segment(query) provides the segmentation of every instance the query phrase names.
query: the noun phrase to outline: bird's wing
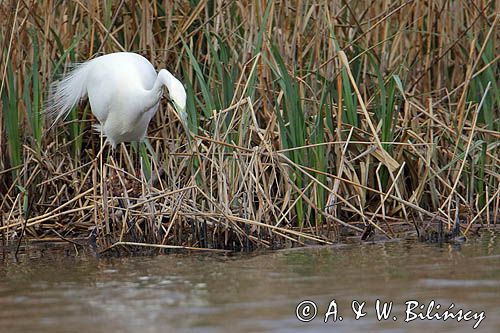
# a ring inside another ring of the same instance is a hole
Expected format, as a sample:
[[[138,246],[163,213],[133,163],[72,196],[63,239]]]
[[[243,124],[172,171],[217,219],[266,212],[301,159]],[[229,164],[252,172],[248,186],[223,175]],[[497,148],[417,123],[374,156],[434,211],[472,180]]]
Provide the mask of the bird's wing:
[[[93,77],[88,81],[87,90],[92,112],[98,120],[102,123],[104,123],[108,117],[110,111],[113,103],[113,98],[116,94],[114,93],[114,89],[110,81],[104,78],[100,78],[98,77]]]

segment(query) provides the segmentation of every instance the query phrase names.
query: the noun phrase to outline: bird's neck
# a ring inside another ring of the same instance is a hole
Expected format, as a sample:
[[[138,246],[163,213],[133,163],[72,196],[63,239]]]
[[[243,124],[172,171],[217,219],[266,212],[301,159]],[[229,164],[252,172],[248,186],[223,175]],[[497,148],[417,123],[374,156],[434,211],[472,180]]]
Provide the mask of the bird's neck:
[[[164,86],[168,87],[172,76],[169,72],[162,68],[158,74],[153,86],[150,90],[146,92],[148,97],[147,102],[148,108],[150,108],[157,104],[162,96]]]

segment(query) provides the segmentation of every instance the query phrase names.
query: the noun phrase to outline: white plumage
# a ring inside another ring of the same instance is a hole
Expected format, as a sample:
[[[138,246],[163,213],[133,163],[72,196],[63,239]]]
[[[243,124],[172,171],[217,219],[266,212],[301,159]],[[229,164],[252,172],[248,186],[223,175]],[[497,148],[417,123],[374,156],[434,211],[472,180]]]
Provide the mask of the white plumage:
[[[92,112],[101,124],[95,126],[106,138],[113,147],[122,142],[139,141],[144,140],[149,122],[156,112],[163,92],[163,86],[167,87],[169,95],[180,118],[185,126],[187,121],[186,107],[186,93],[182,83],[168,71],[163,69],[157,74],[151,63],[145,58],[138,54],[125,52],[119,52],[101,56],[84,63],[79,64],[59,81],[53,83],[46,107],[46,113],[55,118],[54,123],[66,116],[69,112],[81,99],[88,97]]]

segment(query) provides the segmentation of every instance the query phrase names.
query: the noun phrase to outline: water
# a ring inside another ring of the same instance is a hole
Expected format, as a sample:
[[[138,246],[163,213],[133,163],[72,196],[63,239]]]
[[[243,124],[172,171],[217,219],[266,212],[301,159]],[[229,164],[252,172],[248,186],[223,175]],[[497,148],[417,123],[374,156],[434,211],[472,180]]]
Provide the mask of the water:
[[[431,245],[405,241],[290,250],[257,254],[229,256],[198,254],[124,258],[99,259],[48,254],[36,258],[22,257],[19,263],[9,260],[0,263],[0,332],[264,332],[358,332],[362,331],[399,332],[471,332],[476,320],[416,320],[405,322],[406,302],[412,300],[427,305],[433,300],[441,305],[441,309],[430,313],[443,313],[453,302],[455,314],[459,308],[477,315],[484,311],[484,317],[475,332],[500,332],[500,234],[485,233],[480,237],[459,245]],[[296,318],[296,306],[303,300],[311,300],[317,304],[317,318],[305,324]],[[377,321],[375,306],[377,298],[382,302],[393,301],[393,308],[388,320]],[[323,322],[324,316],[332,299],[337,306],[337,316],[342,316],[343,320]],[[366,303],[362,310],[367,315],[355,321],[351,305],[354,300]]]

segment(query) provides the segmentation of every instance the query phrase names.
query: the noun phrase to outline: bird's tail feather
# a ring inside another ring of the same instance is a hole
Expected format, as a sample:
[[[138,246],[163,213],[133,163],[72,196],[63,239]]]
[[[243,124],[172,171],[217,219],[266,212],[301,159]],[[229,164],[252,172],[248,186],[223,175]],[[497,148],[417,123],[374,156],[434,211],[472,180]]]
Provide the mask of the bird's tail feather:
[[[102,133],[102,125],[100,124],[94,124],[93,126],[92,124],[92,129],[93,129],[95,133],[100,134]]]
[[[65,74],[60,80],[52,83],[50,88],[49,95],[47,102],[45,105],[44,112],[46,116],[53,120],[51,127],[62,118],[65,118],[70,111],[80,100],[86,96],[87,92],[87,79],[90,61],[86,63],[73,65],[69,73]]]

